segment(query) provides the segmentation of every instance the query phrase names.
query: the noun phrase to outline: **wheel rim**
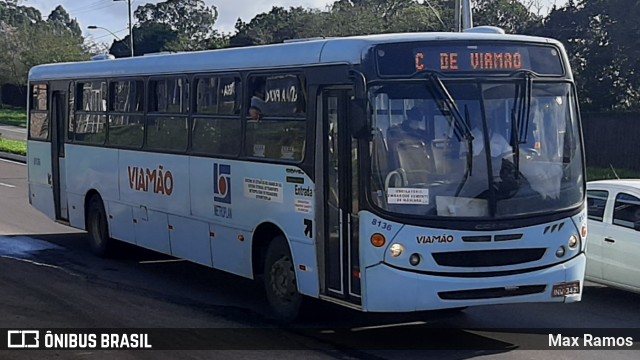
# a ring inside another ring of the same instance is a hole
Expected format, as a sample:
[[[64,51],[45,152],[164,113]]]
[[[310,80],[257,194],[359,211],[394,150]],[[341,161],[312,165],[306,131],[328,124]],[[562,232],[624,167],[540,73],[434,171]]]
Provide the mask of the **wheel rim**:
[[[292,302],[297,293],[295,274],[292,262],[290,258],[286,256],[282,256],[272,265],[270,273],[271,287],[274,294],[281,302],[286,303]]]

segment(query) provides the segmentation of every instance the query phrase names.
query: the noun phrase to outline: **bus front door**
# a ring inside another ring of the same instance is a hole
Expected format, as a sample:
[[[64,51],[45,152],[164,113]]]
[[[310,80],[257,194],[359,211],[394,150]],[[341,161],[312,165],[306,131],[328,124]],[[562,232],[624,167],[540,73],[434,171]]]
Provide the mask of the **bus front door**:
[[[53,195],[55,206],[56,219],[65,221],[68,220],[68,203],[66,193],[66,174],[65,151],[64,145],[65,141],[65,131],[68,122],[67,91],[67,84],[52,84],[51,115],[51,128],[52,132],[51,136],[52,154],[52,177]]]
[[[358,186],[359,182],[357,140],[349,136],[349,99],[352,93],[351,89],[334,89],[323,91],[323,109],[324,119],[323,123],[324,161],[325,171],[320,172],[324,177],[324,237],[324,295],[357,305],[361,304],[358,234],[358,215],[359,205]]]

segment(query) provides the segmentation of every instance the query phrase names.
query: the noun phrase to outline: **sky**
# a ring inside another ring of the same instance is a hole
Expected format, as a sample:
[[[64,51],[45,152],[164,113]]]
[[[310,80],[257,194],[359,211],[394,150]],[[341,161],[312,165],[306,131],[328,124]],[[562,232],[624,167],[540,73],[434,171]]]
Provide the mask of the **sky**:
[[[20,5],[38,8],[45,18],[57,5],[62,5],[72,17],[77,20],[86,37],[100,43],[110,44],[114,38],[109,32],[116,34],[120,38],[124,38],[128,33],[128,11],[127,1],[131,1],[132,13],[139,6],[149,3],[158,3],[160,0],[21,0]],[[269,1],[261,0],[204,0],[207,5],[214,5],[218,8],[219,16],[215,26],[219,31],[225,33],[233,33],[235,24],[238,18],[248,23],[255,15],[269,11],[274,6],[314,8],[323,10],[336,0],[273,0]],[[540,4],[548,6],[554,3],[563,4],[562,0],[538,0]],[[90,25],[105,28],[90,30],[86,28]],[[525,4],[536,0],[522,0]]]

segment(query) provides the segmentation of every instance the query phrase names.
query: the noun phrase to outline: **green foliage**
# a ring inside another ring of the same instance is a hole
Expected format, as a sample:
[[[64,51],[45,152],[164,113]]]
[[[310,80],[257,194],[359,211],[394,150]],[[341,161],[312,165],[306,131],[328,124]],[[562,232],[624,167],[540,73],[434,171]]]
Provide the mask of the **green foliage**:
[[[65,10],[59,5],[51,14],[48,20],[43,21],[39,11],[34,8],[15,5],[15,2],[1,2],[0,7],[0,85],[5,84],[26,85],[28,72],[31,67],[46,63],[73,61],[88,59],[89,56],[85,49],[78,25],[75,20],[71,20]]]
[[[615,178],[625,179],[640,178],[640,172],[638,171],[626,169],[597,168],[594,167],[587,167],[587,181],[603,180],[608,179],[617,179]]]
[[[75,37],[82,37],[82,31],[78,23],[75,19],[71,19],[69,15],[65,9],[59,4],[50,14],[47,19],[46,22],[50,25],[54,32],[60,35],[64,35],[68,30]]]
[[[280,7],[273,7],[269,13],[263,13],[255,16],[250,23],[245,23],[240,20],[236,23],[237,34],[231,37],[230,42],[230,46],[239,46],[278,43],[289,39],[310,37],[313,36],[322,36],[320,30],[317,26],[317,19],[315,15],[320,13],[315,10],[308,10],[301,7],[287,9]]]
[[[37,9],[30,7],[17,5],[18,1],[14,0],[5,0],[0,3],[0,24],[12,26],[20,26],[40,22],[42,21],[42,17],[40,13]]]
[[[22,155],[26,155],[26,141],[20,141],[4,139],[0,138],[0,152],[4,152],[14,154]]]
[[[571,0],[563,7],[553,9],[546,19],[544,26],[538,31],[539,35],[554,37],[563,42],[567,49],[580,92],[582,109],[590,111],[639,109],[640,104],[640,75],[637,70],[640,66],[640,27],[637,22],[640,12],[639,6],[630,6],[629,0]]]
[[[138,6],[134,14],[137,24],[134,28],[135,55],[164,51],[183,51],[277,43],[290,39],[343,36],[399,32],[451,31],[454,26],[453,0],[338,0],[323,9],[273,7],[269,12],[258,14],[247,22],[238,19],[235,35],[222,34],[214,28],[218,15],[217,8],[202,0],[167,0]],[[582,110],[591,111],[640,110],[640,38],[640,6],[631,6],[629,0],[568,0],[562,7],[554,7],[546,18],[538,15],[542,0],[472,0],[474,25],[491,25],[502,27],[508,33],[520,33],[557,38],[566,47],[577,84]],[[0,0],[0,84],[25,85],[29,67],[44,63],[84,60],[89,57],[79,25],[61,5],[57,7],[44,19],[37,9],[22,4],[20,0]],[[115,41],[109,51],[118,57],[130,56],[128,35],[121,41]]]
[[[523,33],[535,26],[538,26],[542,21],[541,17],[533,13],[518,0],[475,0],[473,3],[473,16],[474,26],[489,25],[500,27],[505,30],[505,32],[514,34]]]
[[[0,107],[0,124],[11,125],[26,128],[26,110],[24,109],[16,108]]]
[[[223,37],[213,28],[218,16],[218,12],[216,6],[207,6],[203,0],[167,0],[156,4],[148,3],[135,9],[134,14],[140,26],[147,24],[163,24],[168,26],[170,30],[174,32],[176,36],[165,44],[160,50],[181,51],[189,51],[210,49],[225,45]]]
[[[426,2],[420,3],[414,0],[362,0],[358,1],[338,0],[325,11],[293,7],[286,9],[282,7],[273,7],[270,12],[257,15],[248,23],[239,20],[236,25],[237,33],[231,37],[229,42],[231,46],[240,46],[277,43],[290,39],[318,37],[330,37],[382,33],[424,31],[446,31],[448,27],[441,19],[442,14],[450,15],[442,5],[442,1],[435,0],[430,3],[435,7],[430,7]]]
[[[167,45],[177,40],[179,35],[176,31],[172,30],[170,26],[166,24],[149,22],[133,28],[134,46],[134,53],[136,56],[164,51],[168,51]],[[110,53],[117,57],[130,57],[130,51],[129,46],[130,42],[128,34],[122,41],[114,41],[110,49]]]

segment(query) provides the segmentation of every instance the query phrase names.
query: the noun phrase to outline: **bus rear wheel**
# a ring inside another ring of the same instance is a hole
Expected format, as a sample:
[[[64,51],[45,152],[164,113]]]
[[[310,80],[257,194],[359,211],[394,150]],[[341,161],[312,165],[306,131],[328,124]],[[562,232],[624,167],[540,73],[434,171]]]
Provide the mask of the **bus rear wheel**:
[[[293,322],[298,316],[301,308],[303,297],[298,291],[294,265],[291,254],[286,239],[282,236],[277,236],[272,240],[267,249],[265,257],[264,280],[266,295],[271,311],[277,320],[284,322]]]
[[[99,195],[95,195],[90,199],[87,214],[87,229],[89,237],[89,244],[92,252],[99,257],[105,257],[111,254],[113,242],[109,237],[106,214],[102,200]]]

